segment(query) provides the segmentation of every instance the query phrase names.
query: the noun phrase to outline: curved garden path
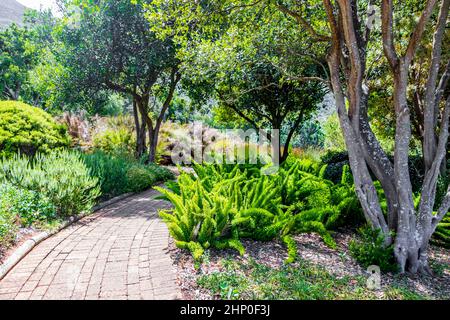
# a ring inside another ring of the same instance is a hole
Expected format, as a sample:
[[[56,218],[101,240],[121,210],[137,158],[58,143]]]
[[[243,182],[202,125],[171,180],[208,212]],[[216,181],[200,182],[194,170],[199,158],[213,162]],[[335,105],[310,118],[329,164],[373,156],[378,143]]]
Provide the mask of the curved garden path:
[[[134,195],[109,206],[74,224],[36,246],[0,283],[0,300],[5,299],[177,299],[181,297],[176,280],[175,270],[168,252],[169,236],[168,230],[157,214],[158,209],[167,208],[168,203],[154,199],[158,192],[153,190]]]

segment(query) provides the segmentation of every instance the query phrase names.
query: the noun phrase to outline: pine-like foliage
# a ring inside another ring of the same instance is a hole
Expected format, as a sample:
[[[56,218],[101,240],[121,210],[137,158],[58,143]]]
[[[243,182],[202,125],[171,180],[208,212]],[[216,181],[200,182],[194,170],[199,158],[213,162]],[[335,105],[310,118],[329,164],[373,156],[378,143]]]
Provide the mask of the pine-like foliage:
[[[437,227],[435,233],[433,234],[432,243],[439,246],[449,249],[450,249],[450,213],[445,216],[441,222]]]
[[[288,168],[282,169],[276,174],[269,176],[261,175],[258,168],[223,165],[193,165],[195,174],[182,172],[177,183],[170,183],[166,189],[156,188],[164,195],[161,197],[172,202],[174,209],[159,213],[168,226],[171,234],[174,238],[178,247],[189,250],[198,262],[201,258],[204,250],[213,247],[218,249],[233,248],[243,254],[244,249],[239,239],[246,238],[262,241],[269,241],[279,237],[288,247],[288,261],[294,261],[296,256],[295,242],[289,234],[315,232],[321,236],[327,245],[334,247],[335,243],[328,230],[340,225],[355,210],[360,210],[352,186],[345,183],[337,185],[323,178],[324,168],[299,161]],[[343,177],[342,181],[349,181]]]

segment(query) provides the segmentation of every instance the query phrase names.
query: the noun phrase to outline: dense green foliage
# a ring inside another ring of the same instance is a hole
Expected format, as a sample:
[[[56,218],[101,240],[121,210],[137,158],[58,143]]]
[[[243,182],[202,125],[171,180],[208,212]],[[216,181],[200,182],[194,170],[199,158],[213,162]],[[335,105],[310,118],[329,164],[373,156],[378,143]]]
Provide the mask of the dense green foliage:
[[[18,217],[14,213],[9,210],[9,197],[5,197],[2,192],[0,195],[0,248],[8,246],[15,238],[17,229],[16,221]],[[0,191],[2,191],[6,188],[2,185],[0,185]]]
[[[6,213],[18,218],[22,226],[29,226],[40,222],[44,223],[56,218],[56,209],[49,198],[44,195],[36,191],[19,188],[7,183],[2,183],[0,186],[0,202],[2,203],[0,211],[4,214]]]
[[[69,138],[64,127],[56,122],[51,116],[41,109],[23,103],[12,101],[0,101],[0,156],[10,156],[17,152],[28,155],[33,155],[38,152],[47,153],[52,149],[69,146]]]
[[[108,199],[129,192],[138,192],[148,189],[156,183],[168,180],[173,179],[173,175],[169,170],[153,164],[147,165],[139,163],[138,161],[120,156],[109,155],[102,152],[95,152],[91,154],[84,154],[83,159],[86,165],[90,170],[91,176],[99,179],[100,188],[101,188],[102,199]]]
[[[0,163],[0,181],[9,183],[19,188],[37,192],[49,199],[56,209],[58,216],[65,217],[79,214],[83,212],[89,212],[92,208],[100,194],[100,189],[98,186],[98,179],[90,176],[89,170],[82,160],[80,155],[77,153],[65,151],[53,152],[47,155],[37,154],[32,160],[24,156],[16,155],[9,159],[4,158]]]
[[[289,262],[295,259],[295,245],[288,235],[303,232],[315,232],[321,235],[326,244],[333,247],[335,244],[328,230],[336,228],[355,216],[359,212],[358,203],[351,186],[344,183],[335,185],[321,177],[325,168],[316,167],[312,162],[296,161],[294,165],[271,176],[261,175],[258,167],[252,167],[225,165],[194,166],[196,175],[182,173],[177,184],[168,185],[172,191],[157,187],[176,208],[172,212],[164,211],[160,214],[166,222],[172,235],[177,241],[177,245],[192,252],[196,260],[200,260],[204,250],[210,247],[221,248],[233,248],[243,254],[243,248],[239,240],[244,237],[262,241],[267,241],[280,237],[289,249]]]
[[[450,249],[450,214],[447,214],[443,219],[439,225],[437,227],[434,235],[432,241],[434,244]]]
[[[369,227],[360,229],[361,240],[352,240],[350,243],[349,248],[352,255],[360,264],[366,268],[372,265],[379,266],[382,271],[398,271],[398,266],[394,259],[393,246],[385,247],[384,242],[384,237],[380,230],[374,230]]]

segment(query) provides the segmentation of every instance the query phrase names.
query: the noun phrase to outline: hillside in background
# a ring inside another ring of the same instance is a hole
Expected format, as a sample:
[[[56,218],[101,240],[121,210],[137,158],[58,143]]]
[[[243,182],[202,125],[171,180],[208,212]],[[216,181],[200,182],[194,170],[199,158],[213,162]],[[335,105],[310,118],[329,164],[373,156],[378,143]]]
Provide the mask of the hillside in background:
[[[14,22],[21,25],[24,12],[26,7],[14,0],[0,0],[0,28],[4,27]]]

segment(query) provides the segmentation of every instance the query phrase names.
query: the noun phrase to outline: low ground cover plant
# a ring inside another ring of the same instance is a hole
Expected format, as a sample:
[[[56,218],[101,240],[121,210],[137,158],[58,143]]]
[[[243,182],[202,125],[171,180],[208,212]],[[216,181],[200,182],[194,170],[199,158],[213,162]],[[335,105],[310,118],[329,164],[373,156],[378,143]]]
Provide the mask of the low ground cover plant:
[[[286,265],[280,268],[273,268],[257,262],[251,259],[247,261],[239,261],[228,259],[222,259],[223,270],[201,275],[197,279],[197,284],[200,288],[208,290],[214,298],[225,300],[243,300],[247,299],[264,300],[328,300],[363,299],[381,299],[372,291],[367,289],[366,283],[367,279],[363,276],[352,277],[348,276],[340,277],[333,275],[323,268],[306,261],[299,261],[292,265]],[[424,299],[428,298],[418,294],[403,286],[393,285],[384,289],[384,299],[406,300]]]
[[[378,230],[374,230],[369,227],[359,228],[359,233],[361,237],[360,240],[351,240],[349,247],[351,255],[363,266],[367,268],[372,265],[380,266],[381,271],[387,272],[391,271],[395,272],[399,270],[394,258],[393,246],[385,247],[383,234]]]

